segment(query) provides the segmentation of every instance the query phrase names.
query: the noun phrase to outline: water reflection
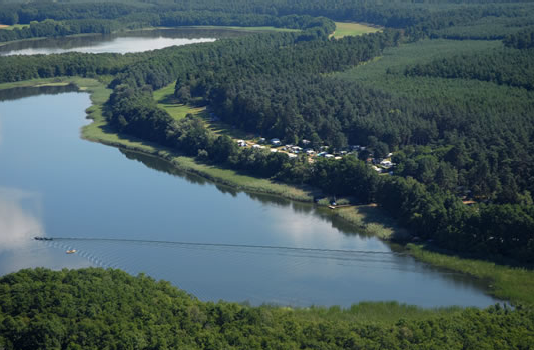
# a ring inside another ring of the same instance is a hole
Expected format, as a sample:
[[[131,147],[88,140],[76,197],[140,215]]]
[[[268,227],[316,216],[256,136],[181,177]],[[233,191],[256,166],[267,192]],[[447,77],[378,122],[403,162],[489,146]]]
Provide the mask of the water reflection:
[[[309,231],[310,226],[298,221],[293,220],[293,213],[298,213],[311,215],[324,221],[330,223],[332,227],[348,236],[357,235],[361,237],[370,237],[370,235],[360,230],[346,221],[332,214],[328,209],[322,208],[317,208],[314,204],[294,201],[279,196],[238,190],[233,187],[210,181],[203,177],[180,170],[167,161],[150,155],[123,149],[118,149],[126,158],[140,162],[149,168],[181,178],[192,184],[205,186],[206,185],[212,185],[220,192],[224,194],[229,194],[235,198],[239,193],[243,193],[250,198],[265,205],[289,209],[283,212],[287,215],[286,219],[277,215],[276,220],[279,224],[281,231],[286,231],[285,228],[297,225],[302,225],[301,229],[291,230],[297,232]]]
[[[78,91],[78,87],[73,84],[68,84],[66,85],[57,85],[29,87],[17,87],[9,89],[0,90],[0,102],[7,101],[15,100],[28,97],[40,95],[55,95],[68,92],[74,92]]]
[[[181,170],[175,167],[168,162],[156,157],[145,154],[124,149],[120,148],[119,151],[128,159],[137,161],[143,164],[147,167],[167,174],[185,179],[189,183],[197,185],[202,185],[211,184],[211,182],[204,178],[200,176],[189,173]]]
[[[32,237],[45,235],[41,219],[42,200],[39,194],[28,192],[23,190],[0,187],[0,252],[10,250],[21,249],[27,246],[31,241]]]
[[[238,191],[227,186],[214,184],[202,177],[178,170],[168,162],[156,157],[121,149],[120,151],[126,158],[140,162],[149,168],[181,178],[190,183],[203,186],[211,185],[222,193],[243,194],[265,206],[263,221],[271,223],[270,234],[275,242],[283,242],[291,247],[324,247],[330,249],[364,249],[355,255],[350,253],[298,253],[275,250],[266,251],[255,248],[221,247],[217,248],[166,242],[131,241],[125,242],[116,242],[93,240],[63,242],[62,248],[75,247],[85,250],[89,259],[104,267],[131,266],[136,265],[130,260],[115,260],[112,253],[102,253],[118,249],[132,251],[131,258],[144,251],[145,256],[150,249],[159,251],[158,260],[130,272],[151,271],[156,275],[172,281],[206,300],[217,299],[223,293],[228,293],[229,300],[242,301],[246,299],[253,303],[258,303],[258,295],[263,295],[260,303],[266,301],[305,306],[313,303],[326,304],[333,300],[346,306],[357,300],[389,300],[393,299],[425,306],[446,305],[439,296],[445,286],[467,296],[472,288],[487,289],[486,281],[474,280],[468,276],[419,263],[405,253],[400,246],[385,244],[372,236],[361,233],[355,227],[336,217],[327,209],[317,208],[312,204],[297,202],[275,196]],[[185,272],[178,273],[180,279],[176,279],[175,271],[169,271],[161,257],[164,252],[176,257],[174,261],[201,261],[212,262],[211,266],[204,267],[196,262],[193,274],[217,279],[220,274],[229,279],[228,268],[234,262],[236,271],[246,266],[258,268],[260,260],[269,266],[248,275],[248,280],[218,281],[218,293],[210,291],[210,287],[201,288],[199,281]],[[478,299],[455,300],[452,304],[467,305],[477,305]],[[271,284],[277,288],[273,295],[266,296]],[[263,291],[250,291],[252,284]],[[335,291],[329,290],[324,285],[336,286]],[[226,267],[225,271],[218,271],[215,266]],[[482,299],[493,301],[490,297],[478,295]],[[305,288],[315,288],[313,293],[306,292]],[[324,223],[330,224],[333,229],[325,229]],[[264,285],[264,279],[270,280],[269,285]],[[277,274],[281,271],[285,273],[283,277]],[[422,297],[417,290],[427,294]],[[396,291],[390,290],[394,284]]]
[[[225,38],[246,35],[248,32],[235,30],[192,28],[181,28],[175,29],[144,30],[112,34],[100,34],[55,38],[50,38],[35,40],[28,40],[11,43],[0,47],[0,56],[17,55],[50,54],[70,52],[97,53],[132,53],[164,48],[175,45],[179,46],[189,44],[204,42],[212,42],[219,38]]]

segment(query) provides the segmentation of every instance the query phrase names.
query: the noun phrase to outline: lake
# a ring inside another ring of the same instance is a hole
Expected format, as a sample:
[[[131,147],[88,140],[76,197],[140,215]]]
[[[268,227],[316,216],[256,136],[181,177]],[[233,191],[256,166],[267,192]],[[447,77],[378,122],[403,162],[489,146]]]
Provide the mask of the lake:
[[[113,34],[98,34],[71,36],[67,37],[19,41],[0,46],[0,56],[17,55],[54,54],[69,52],[98,53],[132,53],[164,48],[175,45],[182,45],[214,41],[219,38],[225,38],[245,35],[251,33],[243,30],[199,28],[185,28],[175,29],[162,29],[131,31]]]
[[[84,111],[90,105],[89,94],[74,91],[73,86],[36,89],[20,89],[0,92],[0,275],[30,267],[43,266],[55,269],[94,266],[120,268],[134,275],[143,272],[157,279],[164,279],[204,300],[247,301],[255,305],[266,303],[297,306],[322,305],[341,305],[346,307],[361,301],[393,300],[427,307],[453,305],[485,307],[497,301],[485,293],[486,284],[456,273],[441,270],[419,262],[374,237],[366,236],[324,210],[305,204],[268,196],[239,192],[192,175],[182,173],[158,159],[80,139],[80,127],[89,122]],[[35,241],[34,236],[54,237],[54,241]],[[67,249],[77,249],[76,254],[66,254]]]

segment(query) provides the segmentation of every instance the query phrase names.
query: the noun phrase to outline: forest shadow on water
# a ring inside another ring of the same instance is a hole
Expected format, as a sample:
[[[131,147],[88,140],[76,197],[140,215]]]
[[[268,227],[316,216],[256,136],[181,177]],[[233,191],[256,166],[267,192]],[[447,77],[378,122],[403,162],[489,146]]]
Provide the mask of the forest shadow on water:
[[[367,238],[372,236],[341,218],[331,214],[330,209],[318,207],[314,204],[295,201],[278,196],[241,190],[209,180],[199,175],[194,174],[178,169],[169,162],[163,159],[154,156],[119,148],[120,151],[126,158],[140,162],[149,168],[185,179],[189,183],[204,186],[208,185],[213,186],[220,192],[235,197],[240,193],[244,193],[250,198],[265,204],[290,209],[297,213],[312,214],[323,221],[331,224],[333,228],[347,236],[358,236],[362,238]]]
[[[7,101],[12,101],[17,100],[23,98],[41,95],[56,95],[64,93],[73,92],[78,92],[79,88],[73,84],[60,85],[47,85],[43,86],[23,87],[17,87],[6,89],[0,89],[0,102]]]

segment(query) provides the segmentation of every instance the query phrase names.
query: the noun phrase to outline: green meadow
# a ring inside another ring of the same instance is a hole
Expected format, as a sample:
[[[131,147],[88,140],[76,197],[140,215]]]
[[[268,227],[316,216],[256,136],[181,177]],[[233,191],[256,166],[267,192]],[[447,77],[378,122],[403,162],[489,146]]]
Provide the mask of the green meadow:
[[[342,38],[346,36],[357,36],[370,33],[374,33],[382,30],[378,28],[359,23],[335,22],[336,26],[336,31],[331,35],[335,38],[338,39]]]

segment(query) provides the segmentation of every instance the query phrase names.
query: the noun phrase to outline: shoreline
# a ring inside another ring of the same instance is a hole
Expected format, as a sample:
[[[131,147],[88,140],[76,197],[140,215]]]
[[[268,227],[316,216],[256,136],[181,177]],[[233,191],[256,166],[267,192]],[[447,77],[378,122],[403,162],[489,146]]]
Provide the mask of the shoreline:
[[[308,203],[312,203],[315,195],[322,194],[319,190],[309,186],[296,186],[256,177],[241,173],[231,169],[200,162],[191,157],[185,156],[179,152],[161,145],[139,139],[129,135],[120,135],[111,130],[103,115],[102,105],[110,95],[94,98],[94,90],[90,87],[84,90],[90,92],[93,105],[86,110],[88,114],[87,118],[92,119],[92,123],[83,127],[81,133],[82,138],[92,142],[96,142],[115,147],[156,157],[171,164],[176,169],[202,177],[217,184],[228,186],[239,191],[278,196],[285,199]],[[373,235],[384,241],[406,240],[409,236],[407,231],[399,227],[376,206],[371,205],[352,206],[345,208],[339,208],[330,211],[330,215],[340,219],[353,226],[365,234]],[[316,205],[317,208],[326,209],[328,205]],[[101,85],[100,89],[108,90]],[[80,89],[85,88],[77,84]]]
[[[75,84],[79,92],[89,92],[92,105],[86,109],[87,119],[92,119],[91,123],[82,127],[80,134],[83,139],[156,157],[169,163],[179,170],[202,177],[217,184],[228,186],[239,191],[277,196],[285,199],[313,203],[314,188],[302,188],[241,174],[235,171],[195,161],[194,158],[184,156],[177,151],[149,142],[129,136],[117,134],[111,130],[104,117],[103,105],[108,99],[111,92],[104,84],[94,79],[75,77],[61,77],[0,84],[0,90],[18,87],[36,87]],[[500,265],[482,260],[474,260],[461,257],[452,252],[435,252],[422,245],[407,244],[403,246],[407,253],[414,258],[429,265],[469,275],[474,278],[491,282],[485,293],[510,302],[519,304],[523,302],[534,306],[534,292],[534,271],[523,268],[518,268]],[[330,210],[330,215],[343,220],[366,234],[372,235],[383,241],[394,241],[397,234],[409,235],[407,231],[396,226],[393,219],[388,217],[374,205],[366,205]],[[316,210],[325,210],[327,206],[317,205]]]
[[[114,35],[124,33],[161,30],[187,29],[210,30],[223,30],[239,32],[264,33],[273,32],[295,32],[300,31],[295,29],[272,27],[273,26],[255,27],[223,26],[197,26],[157,27],[150,27],[145,27],[133,29],[121,29],[107,33],[81,33],[63,36],[35,37],[9,41],[5,42],[0,42],[0,47],[20,42],[39,41],[48,39],[71,38],[96,36],[107,35]]]

